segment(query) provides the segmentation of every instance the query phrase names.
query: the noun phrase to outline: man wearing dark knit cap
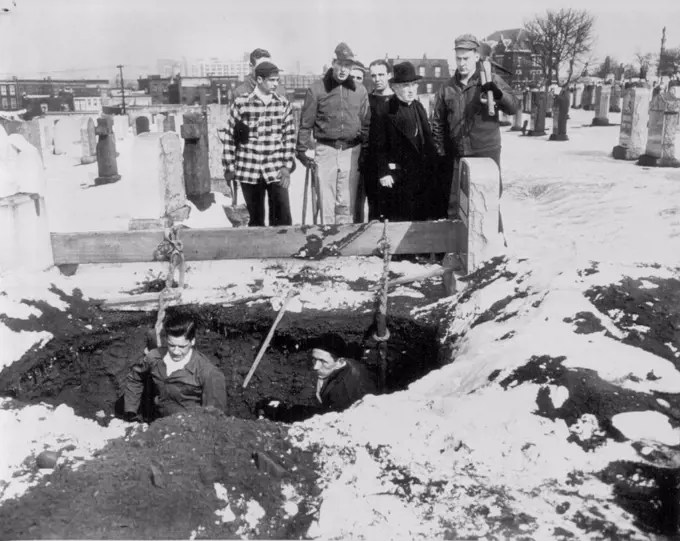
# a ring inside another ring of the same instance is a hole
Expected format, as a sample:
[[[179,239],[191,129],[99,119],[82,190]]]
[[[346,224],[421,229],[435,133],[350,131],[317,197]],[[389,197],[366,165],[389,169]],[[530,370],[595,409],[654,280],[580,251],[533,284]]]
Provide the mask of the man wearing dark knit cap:
[[[288,191],[290,175],[294,168],[295,136],[295,123],[291,106],[287,98],[276,94],[279,78],[279,68],[271,62],[263,61],[255,69],[256,87],[250,94],[239,96],[231,104],[224,140],[223,161],[226,181],[235,180],[240,183],[250,216],[250,226],[265,226],[264,203],[265,192],[268,196],[269,226],[292,225]]]
[[[252,51],[249,58],[250,62],[251,73],[246,77],[244,81],[235,88],[233,92],[233,97],[250,94],[254,90],[257,85],[255,70],[258,65],[262,62],[271,62],[271,56],[268,50],[260,48],[257,48]],[[285,87],[280,83],[276,90],[276,93],[281,96],[286,96],[286,92]]]
[[[482,86],[480,72],[480,43],[473,35],[465,34],[456,38],[454,47],[457,68],[453,76],[435,95],[432,131],[438,155],[446,158],[445,177],[441,184],[443,188],[439,200],[443,203],[438,212],[438,217],[447,217],[447,203],[452,218],[456,218],[458,210],[458,186],[452,185],[452,181],[455,177],[460,159],[467,157],[491,157],[500,169],[501,137],[498,111],[502,111],[509,115],[514,115],[518,108],[518,100],[511,92],[509,86],[494,72],[490,81]],[[483,100],[489,91],[493,94],[496,110],[494,115],[489,115],[487,103]]]
[[[367,144],[370,119],[370,111],[367,91],[363,84],[356,84],[350,73],[355,63],[354,54],[347,44],[341,42],[336,48],[332,66],[323,77],[308,89],[302,109],[296,151],[298,159],[306,166],[316,164],[322,197],[321,210],[324,224],[349,223],[353,221],[357,197],[357,188],[359,177],[358,162],[361,148]],[[313,159],[307,154],[311,146],[312,134],[317,143]]]

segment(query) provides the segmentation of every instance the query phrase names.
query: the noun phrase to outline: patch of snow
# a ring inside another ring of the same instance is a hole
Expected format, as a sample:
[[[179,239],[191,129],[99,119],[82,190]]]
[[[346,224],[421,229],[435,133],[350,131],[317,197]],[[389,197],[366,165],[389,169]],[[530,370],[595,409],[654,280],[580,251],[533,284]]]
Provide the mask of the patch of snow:
[[[680,445],[680,430],[672,427],[668,418],[660,412],[652,411],[638,411],[617,414],[612,419],[613,426],[619,430],[626,438],[633,440],[647,440],[656,441],[671,446]]]
[[[214,487],[216,494],[217,498],[225,503],[225,506],[221,509],[216,510],[215,513],[219,518],[222,523],[235,521],[236,517],[230,507],[229,502],[228,493],[226,487],[219,483],[214,483]]]

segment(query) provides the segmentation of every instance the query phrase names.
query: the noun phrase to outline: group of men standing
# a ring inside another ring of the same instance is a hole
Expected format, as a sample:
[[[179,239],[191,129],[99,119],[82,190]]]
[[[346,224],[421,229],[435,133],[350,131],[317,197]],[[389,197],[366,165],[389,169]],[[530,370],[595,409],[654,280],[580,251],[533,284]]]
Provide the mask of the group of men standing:
[[[501,143],[498,110],[512,116],[520,105],[505,82],[495,74],[483,85],[480,73],[480,42],[473,36],[466,34],[455,39],[456,72],[435,94],[434,113],[431,120],[417,97],[418,81],[422,78],[410,62],[397,63],[393,68],[384,60],[374,60],[368,68],[375,89],[369,94],[359,77],[361,65],[347,44],[338,44],[330,69],[307,90],[297,131],[290,103],[279,89],[279,68],[270,61],[269,53],[258,48],[251,56],[252,75],[237,91],[231,106],[226,133],[223,159],[226,180],[235,180],[241,185],[251,218],[250,226],[264,226],[264,196],[268,194],[269,226],[292,225],[288,188],[296,159],[306,167],[314,167],[319,179],[321,210],[324,225],[365,221],[364,200],[368,203],[368,220],[415,221],[457,217],[457,186],[452,186],[460,159],[466,157],[491,157],[500,168]],[[491,115],[485,98],[491,93],[497,106]]]

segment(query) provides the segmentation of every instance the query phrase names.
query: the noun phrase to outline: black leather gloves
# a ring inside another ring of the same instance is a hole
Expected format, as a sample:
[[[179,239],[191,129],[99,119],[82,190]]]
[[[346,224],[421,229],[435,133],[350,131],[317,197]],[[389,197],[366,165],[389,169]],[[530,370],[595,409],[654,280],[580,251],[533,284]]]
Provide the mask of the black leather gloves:
[[[495,100],[499,100],[502,98],[503,94],[502,90],[498,87],[496,83],[492,81],[490,81],[481,86],[481,91],[484,93],[491,91]]]

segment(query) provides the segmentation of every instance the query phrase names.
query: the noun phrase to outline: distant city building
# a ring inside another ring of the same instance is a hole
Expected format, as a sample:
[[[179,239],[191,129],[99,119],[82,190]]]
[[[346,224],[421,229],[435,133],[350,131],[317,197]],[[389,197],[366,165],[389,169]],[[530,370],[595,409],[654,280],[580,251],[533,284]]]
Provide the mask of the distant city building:
[[[142,91],[136,91],[124,90],[125,107],[146,107],[152,105],[152,96]],[[120,89],[110,90],[109,98],[105,99],[103,105],[110,107],[115,106],[122,105],[123,99],[123,94]]]
[[[204,106],[211,102],[212,92],[212,86],[211,79],[207,77],[176,77],[169,88],[169,95],[170,103],[174,104],[197,105]]]
[[[525,29],[518,28],[494,32],[483,41],[491,47],[492,59],[511,73],[512,75],[499,73],[510,86],[520,88],[535,84],[539,84],[542,78],[542,73],[538,61],[539,55],[532,53]]]
[[[0,80],[0,110],[10,111],[20,109],[21,104],[18,98],[17,82],[16,78],[11,80]]]
[[[441,86],[449,80],[451,76],[448,60],[439,58],[430,59],[424,54],[422,58],[388,58],[387,61],[392,66],[404,62],[410,62],[415,66],[417,74],[423,78],[418,81],[418,94],[433,93],[437,92]],[[365,77],[364,83],[370,91],[372,88],[372,83],[369,77]]]
[[[242,79],[250,73],[249,59],[227,61],[216,58],[210,58],[208,59],[202,59],[191,63],[188,67],[188,71],[187,76],[192,77],[223,76],[235,76]]]
[[[160,75],[151,75],[144,78],[138,78],[138,87],[140,91],[144,91],[151,96],[153,104],[166,104],[170,103],[169,88],[172,83],[172,77],[163,77]]]
[[[102,98],[101,91],[94,89],[76,89],[73,93],[73,101],[74,111],[81,112],[98,113],[102,111]]]
[[[157,68],[160,78],[171,78],[177,75],[187,76],[187,65],[186,60],[180,61],[169,59],[159,59],[157,62]]]
[[[35,94],[57,96],[61,92],[72,92],[77,89],[90,89],[105,90],[110,87],[109,81],[105,79],[55,79],[47,78],[45,79],[17,79],[17,92],[22,95],[26,94],[31,95]]]

